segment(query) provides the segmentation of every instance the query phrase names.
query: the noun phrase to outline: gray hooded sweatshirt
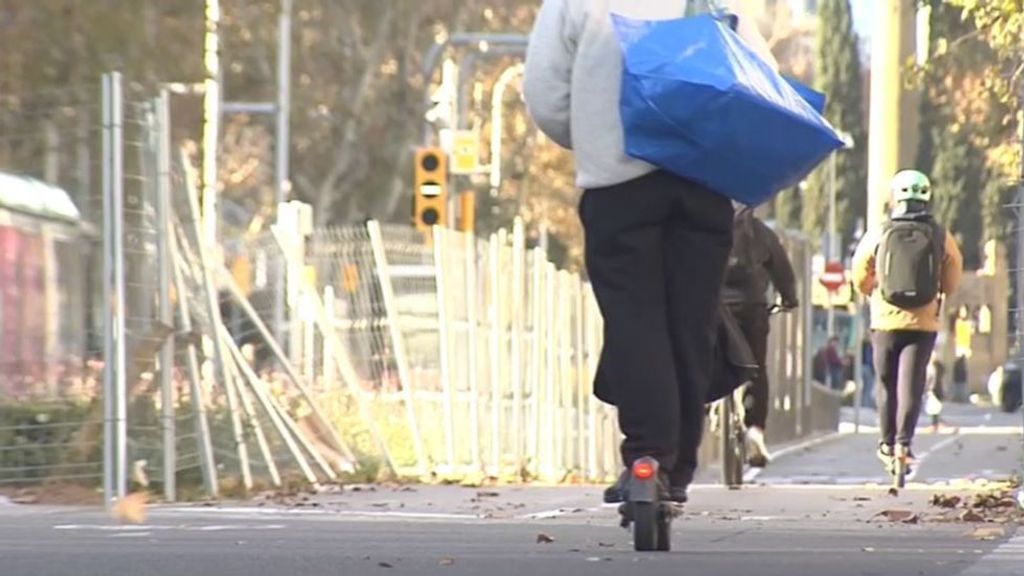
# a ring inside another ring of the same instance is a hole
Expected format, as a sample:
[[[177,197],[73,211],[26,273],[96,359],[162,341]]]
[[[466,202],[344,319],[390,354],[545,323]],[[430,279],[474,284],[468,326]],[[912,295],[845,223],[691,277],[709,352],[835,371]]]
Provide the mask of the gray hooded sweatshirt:
[[[623,129],[619,111],[619,101],[622,70],[622,53],[611,23],[611,13],[638,19],[654,20],[678,18],[685,14],[688,0],[544,0],[530,39],[526,62],[524,92],[528,110],[542,132],[559,146],[575,151],[577,186],[584,189],[607,187],[636,179],[655,170],[654,165],[626,156]],[[777,67],[765,42],[757,30],[755,20],[747,17],[728,0],[718,4],[740,15],[739,35],[766,60]]]

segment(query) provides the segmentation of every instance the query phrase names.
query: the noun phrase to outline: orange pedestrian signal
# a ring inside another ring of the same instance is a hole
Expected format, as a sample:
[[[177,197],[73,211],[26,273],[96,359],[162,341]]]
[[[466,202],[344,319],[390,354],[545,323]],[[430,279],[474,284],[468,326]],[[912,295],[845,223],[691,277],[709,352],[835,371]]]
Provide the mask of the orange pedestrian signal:
[[[414,226],[423,233],[429,233],[432,227],[436,225],[444,225],[446,221],[448,174],[448,165],[447,156],[440,148],[430,147],[417,150],[415,155],[414,172]]]

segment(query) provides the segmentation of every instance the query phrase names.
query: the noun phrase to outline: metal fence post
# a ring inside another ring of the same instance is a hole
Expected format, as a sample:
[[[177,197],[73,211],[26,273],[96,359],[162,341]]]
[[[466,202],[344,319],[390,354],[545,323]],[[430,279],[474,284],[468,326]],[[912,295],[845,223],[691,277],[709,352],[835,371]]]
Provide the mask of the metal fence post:
[[[491,461],[492,474],[498,475],[500,471],[500,464],[501,444],[500,440],[501,404],[500,382],[501,374],[501,358],[500,349],[501,339],[500,316],[500,249],[497,235],[492,234],[489,240],[488,274],[489,300],[489,325],[491,396],[490,403],[491,421],[490,425]]]
[[[543,474],[549,477],[555,474],[556,451],[558,442],[556,425],[556,406],[555,381],[558,363],[558,336],[556,318],[557,305],[556,296],[556,277],[553,265],[545,260],[545,317],[545,363],[544,394],[540,404],[544,407],[544,416],[541,436],[544,449]]]
[[[387,323],[392,345],[406,406],[406,413],[419,472],[424,473],[427,469],[427,461],[418,424],[415,407],[415,393],[412,387],[412,381],[409,371],[409,365],[405,350],[405,343],[401,328],[394,291],[379,222],[369,221],[367,226],[382,296],[387,318]]]
[[[470,440],[472,464],[475,470],[482,470],[482,458],[480,442],[480,403],[479,370],[478,314],[480,298],[477,276],[478,260],[478,247],[476,237],[471,233],[466,233],[464,237],[466,249],[465,268],[467,325],[468,343],[467,366],[469,375],[470,411]]]
[[[524,461],[523,406],[524,399],[523,370],[522,363],[523,317],[525,310],[523,294],[525,286],[524,278],[525,256],[525,233],[523,220],[517,217],[513,229],[511,253],[512,257],[512,278],[509,310],[511,315],[510,332],[510,344],[509,381],[512,388],[512,418],[511,429],[512,439],[511,446],[517,473],[522,470]]]
[[[586,477],[587,473],[587,412],[585,408],[587,404],[587,374],[584,351],[584,295],[582,279],[577,275],[573,275],[574,346],[576,400],[575,398],[575,421],[577,449],[577,467],[582,477]]]
[[[447,270],[446,260],[448,251],[445,245],[447,234],[441,226],[435,226],[432,231],[435,274],[435,286],[439,333],[440,376],[443,394],[445,453],[449,470],[453,470],[456,464],[455,449],[454,395],[450,357],[450,337],[448,308],[447,303],[448,295],[446,278]]]
[[[105,505],[109,507],[114,499],[115,488],[114,469],[114,368],[115,346],[113,308],[114,295],[113,284],[113,245],[112,138],[111,76],[105,73],[102,77],[102,160],[103,272],[103,321],[104,329],[103,382],[103,484]]]
[[[334,389],[335,385],[335,369],[332,350],[328,343],[328,339],[325,335],[322,339],[321,351],[322,355],[322,368],[323,388],[328,391]],[[328,285],[324,287],[323,301],[324,305],[325,323],[331,330],[335,330],[336,322],[336,298],[333,286]]]
[[[531,306],[530,353],[530,363],[528,367],[530,395],[530,414],[527,426],[527,451],[532,457],[533,473],[539,473],[539,458],[541,442],[540,391],[540,384],[543,379],[543,348],[541,344],[545,319],[544,312],[544,298],[543,281],[544,263],[542,251],[535,248],[531,252],[531,295],[530,302]]]
[[[209,252],[210,246],[200,222],[200,214],[198,194],[194,182],[190,180],[186,187],[189,208],[191,215],[192,232],[197,242],[196,246],[202,275],[201,280],[205,297],[205,302],[213,333],[212,339],[213,361],[225,389],[233,430],[233,439],[239,458],[239,466],[245,490],[251,489],[253,484],[249,460],[248,448],[242,428],[240,409],[235,389],[232,384],[227,355],[220,339],[216,336],[222,323],[214,278],[214,271]]]
[[[171,185],[170,178],[171,143],[170,136],[169,97],[167,90],[162,90],[157,100],[157,184],[156,214],[160,320],[165,326],[174,327],[174,315],[170,292],[171,279],[170,272],[172,264],[169,244],[170,196]],[[163,439],[164,496],[168,502],[176,501],[176,470],[177,464],[176,427],[173,369],[174,363],[174,337],[165,339],[160,353],[161,419]]]
[[[216,498],[219,493],[219,483],[217,470],[214,459],[211,436],[206,411],[205,399],[202,388],[202,375],[195,343],[190,340],[186,347],[187,368],[189,373],[190,392],[199,457],[199,461],[205,490],[210,497]],[[185,296],[185,284],[182,272],[185,266],[184,260],[179,251],[176,237],[173,233],[168,237],[170,253],[172,260],[172,275],[176,291],[179,296],[178,303],[182,332],[192,334],[193,326],[189,301]]]
[[[114,306],[114,332],[115,344],[113,368],[114,372],[114,475],[116,479],[115,493],[117,498],[123,498],[127,493],[127,412],[125,290],[124,239],[123,102],[121,73],[115,72],[110,75],[111,134],[110,138],[111,154],[111,177],[110,186],[112,218]]]

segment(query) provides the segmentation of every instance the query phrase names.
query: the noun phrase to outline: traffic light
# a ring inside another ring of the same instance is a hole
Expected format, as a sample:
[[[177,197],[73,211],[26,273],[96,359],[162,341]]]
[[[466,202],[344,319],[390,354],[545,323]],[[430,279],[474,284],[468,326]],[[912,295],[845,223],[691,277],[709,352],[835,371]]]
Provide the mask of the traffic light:
[[[414,223],[417,229],[425,233],[429,233],[433,225],[444,225],[446,218],[448,170],[446,154],[439,148],[430,147],[417,150],[415,157],[414,198]]]

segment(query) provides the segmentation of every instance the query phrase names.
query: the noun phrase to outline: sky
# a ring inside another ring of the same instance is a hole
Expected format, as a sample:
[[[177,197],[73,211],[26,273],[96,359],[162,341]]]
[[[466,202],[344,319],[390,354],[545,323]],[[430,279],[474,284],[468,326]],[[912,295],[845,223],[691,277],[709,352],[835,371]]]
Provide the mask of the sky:
[[[874,9],[874,0],[851,0],[855,31],[862,40],[864,51],[862,57],[866,58],[870,46],[871,24],[870,19]],[[801,13],[813,4],[813,0],[789,0],[796,12]]]
[[[873,2],[869,0],[853,0],[851,4],[853,12],[854,24],[855,29],[860,38],[864,39],[864,45],[865,49],[869,49],[870,43],[871,26],[870,17],[874,7]]]

